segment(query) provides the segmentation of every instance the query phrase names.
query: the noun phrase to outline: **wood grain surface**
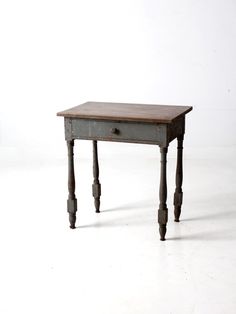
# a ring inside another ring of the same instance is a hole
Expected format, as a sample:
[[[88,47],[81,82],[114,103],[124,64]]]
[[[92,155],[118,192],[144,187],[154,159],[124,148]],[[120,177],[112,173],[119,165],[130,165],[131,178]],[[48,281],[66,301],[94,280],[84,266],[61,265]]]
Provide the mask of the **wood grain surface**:
[[[184,115],[193,109],[191,106],[150,105],[140,104],[117,103],[103,102],[87,102],[77,106],[61,112],[57,113],[58,116],[78,118],[91,119],[103,120],[124,121],[137,121],[149,123],[171,123],[179,117]]]

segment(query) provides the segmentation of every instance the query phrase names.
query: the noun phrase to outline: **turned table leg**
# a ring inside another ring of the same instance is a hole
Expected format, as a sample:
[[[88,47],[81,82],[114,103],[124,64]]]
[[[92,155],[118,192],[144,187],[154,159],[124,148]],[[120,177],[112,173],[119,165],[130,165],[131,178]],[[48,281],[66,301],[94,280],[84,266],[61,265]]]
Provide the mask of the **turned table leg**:
[[[67,141],[68,153],[68,190],[69,194],[68,195],[67,206],[67,210],[69,214],[70,228],[74,229],[75,228],[76,216],[77,206],[77,202],[75,194],[75,184],[74,165],[74,155],[73,151],[74,145],[74,140],[69,140]]]
[[[95,209],[96,209],[96,213],[98,213],[100,212],[99,207],[100,209],[100,202],[101,190],[101,186],[99,180],[99,167],[98,160],[97,145],[97,141],[93,141],[93,173],[94,179],[92,187],[92,191],[94,199]]]
[[[166,147],[162,147],[160,148],[161,158],[161,167],[160,178],[159,199],[160,201],[158,213],[158,219],[160,235],[160,240],[164,241],[165,239],[166,230],[166,226],[168,219],[168,211],[166,203],[167,197],[167,189],[166,170],[167,154],[168,148]]]
[[[175,221],[178,222],[179,222],[179,218],[181,213],[181,208],[183,196],[182,188],[183,174],[183,135],[177,137],[177,143],[178,141],[177,150],[177,158],[176,177],[176,187],[174,195],[174,211]]]

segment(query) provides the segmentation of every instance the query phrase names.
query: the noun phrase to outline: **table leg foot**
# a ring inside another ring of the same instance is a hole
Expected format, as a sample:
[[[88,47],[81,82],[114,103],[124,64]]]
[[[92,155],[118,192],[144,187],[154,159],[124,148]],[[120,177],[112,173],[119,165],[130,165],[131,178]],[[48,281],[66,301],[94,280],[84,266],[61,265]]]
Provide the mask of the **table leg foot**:
[[[158,211],[158,220],[159,226],[160,240],[163,241],[165,240],[165,236],[167,229],[166,224],[167,226],[168,216],[168,210],[166,207],[164,210],[160,209]]]
[[[69,214],[69,218],[70,226],[71,229],[75,229],[76,218],[77,204],[77,200],[75,199],[68,199],[67,202],[67,210]]]
[[[100,198],[98,197],[94,197],[95,212],[98,213],[100,213]]]
[[[166,232],[167,228],[166,230],[166,224],[162,225],[160,223],[159,229],[160,235],[160,239],[161,241],[165,241],[165,236]]]
[[[93,195],[94,199],[94,203],[96,211],[96,213],[100,213],[100,199],[101,191],[101,187],[100,183],[93,183],[92,188]]]
[[[69,214],[69,218],[70,226],[71,229],[75,229],[76,215],[74,214]]]
[[[176,214],[176,210],[177,211],[175,207],[175,211],[174,214],[175,212],[175,217],[177,217],[173,220],[176,222],[180,222],[179,218],[176,216],[180,216],[180,211],[179,214]]]
[[[182,192],[175,192],[174,197],[174,211],[175,221],[178,222],[179,222],[180,215],[181,213],[181,209],[183,194]]]

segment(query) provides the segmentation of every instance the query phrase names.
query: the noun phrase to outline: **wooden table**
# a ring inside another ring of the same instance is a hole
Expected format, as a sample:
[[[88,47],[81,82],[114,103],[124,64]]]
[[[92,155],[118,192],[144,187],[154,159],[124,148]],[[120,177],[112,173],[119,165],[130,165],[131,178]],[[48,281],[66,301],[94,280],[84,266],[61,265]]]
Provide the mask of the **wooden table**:
[[[96,212],[99,214],[101,190],[101,185],[99,179],[99,171],[97,147],[97,141],[111,141],[159,145],[161,156],[161,165],[160,178],[158,220],[161,240],[165,240],[166,226],[168,219],[168,211],[166,203],[167,195],[166,166],[168,146],[171,141],[177,138],[177,157],[176,180],[176,187],[174,195],[174,209],[175,221],[179,222],[180,215],[183,196],[182,188],[183,172],[182,159],[183,141],[185,130],[185,115],[193,108],[189,106],[176,106],[154,105],[114,103],[96,102],[86,102],[86,103],[58,113],[57,116],[64,116],[65,128],[65,138],[67,142],[68,152],[68,187],[69,193],[67,203],[67,210],[69,214],[70,227],[74,230],[76,220],[77,202],[75,194],[74,160],[73,155],[74,140],[77,139],[93,140],[93,171],[94,179],[92,187],[93,195],[95,203]]]

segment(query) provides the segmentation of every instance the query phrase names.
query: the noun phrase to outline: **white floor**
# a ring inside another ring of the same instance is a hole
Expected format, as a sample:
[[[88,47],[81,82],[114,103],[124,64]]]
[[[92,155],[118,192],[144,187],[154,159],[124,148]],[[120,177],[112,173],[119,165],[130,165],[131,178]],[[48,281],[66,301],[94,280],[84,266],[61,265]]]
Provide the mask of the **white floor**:
[[[172,203],[174,188],[175,160],[171,149],[168,165],[168,198],[169,218],[166,242],[159,241],[157,219],[159,172],[159,159],[154,156],[152,147],[149,157],[147,152],[138,155],[135,144],[134,154],[129,146],[129,154],[108,155],[104,150],[100,159],[100,178],[102,185],[101,213],[95,215],[91,193],[92,174],[91,159],[83,158],[76,159],[78,211],[77,229],[69,230],[66,210],[67,186],[66,159],[32,162],[22,162],[16,163],[7,160],[1,170],[0,185],[1,196],[0,229],[0,314],[22,313],[26,314],[51,313],[116,314],[215,313],[236,314],[236,157],[236,149],[190,150],[185,154],[184,199],[181,223],[173,222],[173,207]]]

